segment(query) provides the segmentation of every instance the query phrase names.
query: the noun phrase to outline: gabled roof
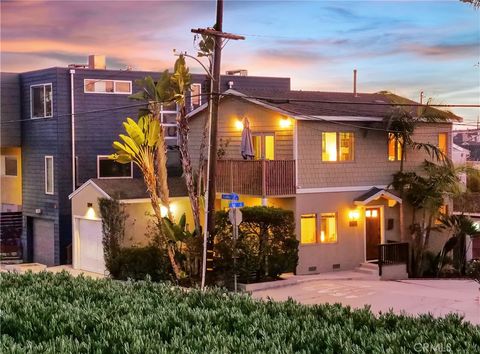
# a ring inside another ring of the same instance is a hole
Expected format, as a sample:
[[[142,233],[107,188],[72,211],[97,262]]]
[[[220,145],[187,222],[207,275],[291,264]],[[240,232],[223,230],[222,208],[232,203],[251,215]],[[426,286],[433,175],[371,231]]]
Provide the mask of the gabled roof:
[[[91,179],[86,182],[69,196],[69,199],[71,199],[88,185],[92,186],[95,188],[107,198],[115,198],[120,200],[149,199],[149,194],[142,178],[114,178],[102,179],[94,178],[96,179]],[[184,180],[182,177],[170,177],[168,180],[168,184],[170,195],[170,197],[180,197],[187,196],[188,194]]]
[[[403,97],[384,91],[376,93],[358,93],[356,97],[351,93],[339,92],[297,91],[263,90],[244,90],[238,91],[230,89],[224,93],[230,96],[234,96],[300,120],[360,121],[381,122],[395,104],[418,104],[418,103]],[[428,107],[426,113],[440,116],[452,121],[462,119],[450,112]],[[192,117],[207,108],[207,103],[190,112],[188,117]],[[416,116],[418,107],[402,106]]]
[[[356,198],[355,197],[354,204],[357,205],[366,205],[372,201],[376,200],[382,197],[386,199],[395,201],[399,203],[403,203],[401,198],[386,190],[375,187],[373,187],[368,191],[361,195]]]

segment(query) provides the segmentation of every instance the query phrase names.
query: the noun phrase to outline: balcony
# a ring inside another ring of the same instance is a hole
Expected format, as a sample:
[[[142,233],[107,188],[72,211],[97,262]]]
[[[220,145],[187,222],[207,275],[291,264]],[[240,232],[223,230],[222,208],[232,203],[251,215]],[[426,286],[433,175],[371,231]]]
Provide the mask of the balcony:
[[[217,175],[216,186],[217,192],[224,193],[234,192],[238,194],[242,194],[266,197],[271,196],[288,196],[296,194],[295,175],[295,160],[224,160],[217,160]]]

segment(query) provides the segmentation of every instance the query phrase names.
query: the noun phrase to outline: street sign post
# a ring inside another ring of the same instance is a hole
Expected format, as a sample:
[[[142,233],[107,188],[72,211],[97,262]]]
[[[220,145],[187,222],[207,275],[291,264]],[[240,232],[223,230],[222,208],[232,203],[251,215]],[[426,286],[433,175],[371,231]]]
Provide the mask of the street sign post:
[[[244,202],[230,202],[229,205],[230,208],[239,208],[244,207]]]
[[[238,236],[238,225],[242,222],[243,218],[241,210],[237,209],[240,207],[243,207],[244,203],[242,202],[238,202],[234,203],[230,203],[229,219],[233,227],[233,258],[234,280],[234,290],[236,293],[238,289],[237,278],[237,271],[236,262],[237,264],[236,244]],[[237,205],[239,206],[232,206],[232,204]]]
[[[221,199],[228,200],[239,200],[239,198],[238,194],[234,193],[230,193],[226,194],[222,194]]]

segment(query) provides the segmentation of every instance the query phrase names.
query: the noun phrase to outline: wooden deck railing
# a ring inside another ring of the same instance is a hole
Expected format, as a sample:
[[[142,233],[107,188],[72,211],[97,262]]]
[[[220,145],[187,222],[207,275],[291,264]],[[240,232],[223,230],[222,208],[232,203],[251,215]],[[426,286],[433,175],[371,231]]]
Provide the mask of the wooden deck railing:
[[[383,275],[382,274],[382,266],[385,265],[402,264],[406,264],[407,268],[407,273],[409,273],[409,243],[389,243],[385,244],[378,244],[379,252],[379,258],[378,262],[379,270],[379,276]]]
[[[295,194],[295,160],[217,160],[217,177],[216,186],[217,192],[227,193],[234,192],[239,194],[243,194],[261,196],[282,196]]]

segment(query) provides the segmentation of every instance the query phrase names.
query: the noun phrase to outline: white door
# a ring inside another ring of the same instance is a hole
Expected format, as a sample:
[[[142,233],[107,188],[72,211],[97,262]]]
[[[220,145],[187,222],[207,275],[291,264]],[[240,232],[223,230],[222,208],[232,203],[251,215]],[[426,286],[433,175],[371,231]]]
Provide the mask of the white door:
[[[101,221],[93,220],[77,219],[78,235],[78,246],[79,248],[78,252],[79,260],[77,263],[79,269],[97,273],[104,274],[105,270],[104,258],[102,240],[102,225]]]

